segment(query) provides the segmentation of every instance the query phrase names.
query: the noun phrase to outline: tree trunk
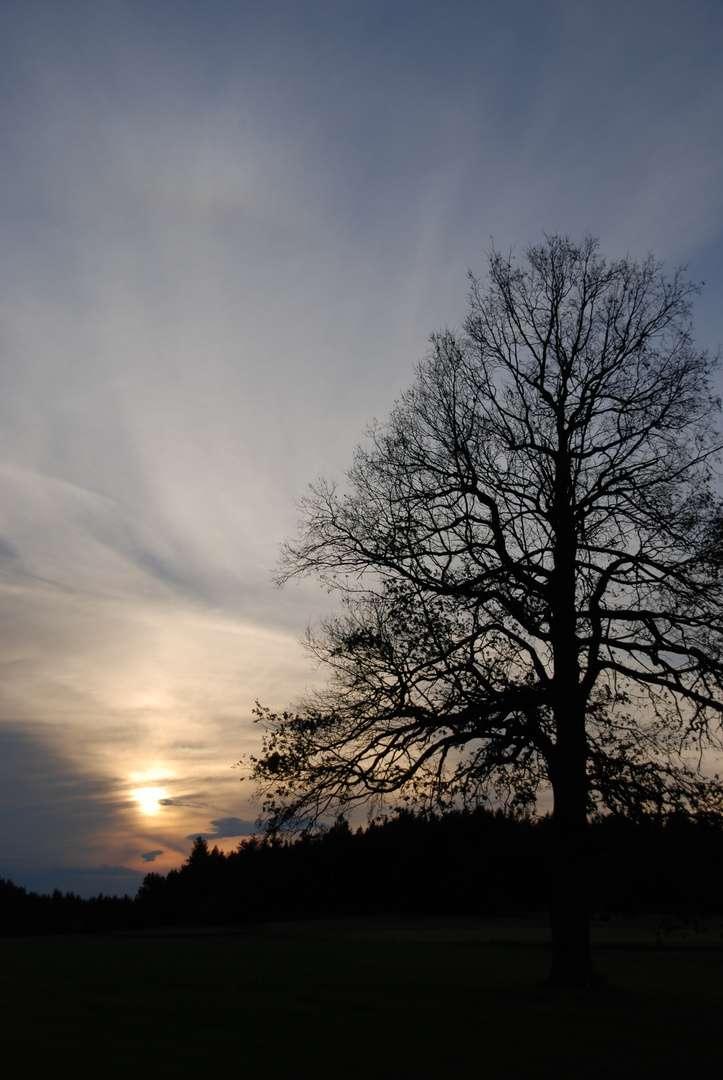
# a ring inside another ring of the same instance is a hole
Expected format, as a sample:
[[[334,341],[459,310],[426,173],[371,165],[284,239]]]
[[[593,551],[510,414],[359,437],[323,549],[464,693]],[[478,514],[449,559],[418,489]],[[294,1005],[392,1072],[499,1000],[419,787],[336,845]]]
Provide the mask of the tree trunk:
[[[590,938],[588,899],[588,857],[586,841],[587,812],[585,762],[576,764],[569,759],[552,775],[554,800],[550,857],[551,884],[550,891],[550,920],[552,943],[552,964],[548,981],[556,985],[589,988],[599,985],[600,981],[592,966]]]
[[[552,945],[552,962],[549,978],[549,982],[559,985],[590,987],[599,982],[592,966],[585,866],[580,852],[573,847],[568,838],[560,835],[553,824],[552,881],[550,900],[550,921]]]

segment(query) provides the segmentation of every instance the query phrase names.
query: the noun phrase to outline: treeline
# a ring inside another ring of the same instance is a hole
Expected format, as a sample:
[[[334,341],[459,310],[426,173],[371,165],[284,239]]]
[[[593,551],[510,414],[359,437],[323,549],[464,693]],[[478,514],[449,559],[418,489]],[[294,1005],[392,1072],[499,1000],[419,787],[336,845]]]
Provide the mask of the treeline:
[[[0,932],[7,934],[108,932],[179,925],[230,926],[273,920],[361,914],[418,914],[493,915],[545,909],[548,901],[549,819],[525,819],[481,809],[438,815],[403,812],[353,832],[343,819],[327,830],[293,840],[251,838],[242,842],[236,851],[225,854],[199,837],[182,867],[165,875],[149,872],[134,899],[100,896],[87,900],[57,891],[51,896],[41,896],[0,880]],[[654,821],[633,822],[621,817],[605,817],[589,825],[590,904],[595,912],[657,912],[685,919],[723,913],[723,824],[714,820],[696,820],[682,815]]]
[[[39,894],[16,885],[11,881],[0,878],[0,935],[72,934],[110,932],[129,928],[133,924],[134,901],[128,896],[121,897],[100,895],[87,899],[70,892],[63,893],[57,889],[51,894]]]

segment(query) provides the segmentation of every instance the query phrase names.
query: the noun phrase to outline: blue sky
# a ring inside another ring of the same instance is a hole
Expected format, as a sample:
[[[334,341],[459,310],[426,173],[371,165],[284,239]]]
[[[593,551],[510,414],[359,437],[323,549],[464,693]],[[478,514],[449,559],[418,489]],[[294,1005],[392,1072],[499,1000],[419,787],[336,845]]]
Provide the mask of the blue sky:
[[[269,582],[280,540],[295,529],[295,499],[318,474],[341,474],[367,421],[386,415],[436,328],[457,325],[465,311],[468,267],[483,273],[489,245],[520,249],[546,232],[597,235],[607,256],[654,254],[707,284],[694,312],[698,341],[715,349],[722,339],[723,243],[723,9],[708,0],[519,0],[466,2],[174,0],[0,2],[0,369],[0,773],[0,875],[35,888],[133,892],[147,870],[178,866],[198,832],[234,847],[258,812],[230,766],[258,743],[250,713],[255,699],[281,709],[317,677],[297,644],[307,622],[330,603],[311,583],[277,592]]]

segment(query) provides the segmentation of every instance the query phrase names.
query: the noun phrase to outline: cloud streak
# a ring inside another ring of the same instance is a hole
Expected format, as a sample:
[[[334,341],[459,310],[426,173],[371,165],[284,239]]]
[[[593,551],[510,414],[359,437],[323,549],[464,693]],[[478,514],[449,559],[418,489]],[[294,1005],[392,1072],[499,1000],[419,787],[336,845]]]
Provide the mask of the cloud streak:
[[[257,822],[234,817],[227,817],[210,821],[214,831],[208,832],[198,832],[189,834],[185,839],[194,840],[199,836],[203,839],[210,840],[227,838],[246,837],[258,834],[260,830]]]
[[[141,854],[140,856],[144,863],[151,863],[155,861],[158,857],[164,854],[164,851],[161,849],[157,849],[159,850],[149,851]]]

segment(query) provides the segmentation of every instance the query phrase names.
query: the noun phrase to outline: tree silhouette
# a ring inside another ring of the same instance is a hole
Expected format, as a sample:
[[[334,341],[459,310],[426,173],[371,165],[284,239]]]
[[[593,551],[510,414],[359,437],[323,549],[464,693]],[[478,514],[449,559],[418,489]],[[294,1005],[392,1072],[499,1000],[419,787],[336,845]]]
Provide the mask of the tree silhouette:
[[[721,509],[714,495],[712,462],[718,446],[710,376],[716,364],[690,338],[690,300],[696,289],[680,270],[668,277],[653,258],[607,262],[594,241],[551,236],[520,260],[491,252],[487,282],[472,279],[469,312],[462,331],[437,333],[411,387],[399,400],[386,424],[371,426],[343,486],[320,480],[304,499],[299,538],[285,547],[279,581],[311,574],[340,595],[342,609],[308,633],[307,648],[331,672],[328,686],[282,716],[259,709],[265,731],[263,752],[249,762],[271,827],[306,825],[363,801],[403,799],[442,806],[490,798],[529,807],[544,784],[553,792],[552,896],[553,981],[580,984],[592,982],[586,895],[586,820],[595,810],[640,814],[699,810],[721,796],[717,782],[702,775],[700,753],[717,740],[721,710]]]

